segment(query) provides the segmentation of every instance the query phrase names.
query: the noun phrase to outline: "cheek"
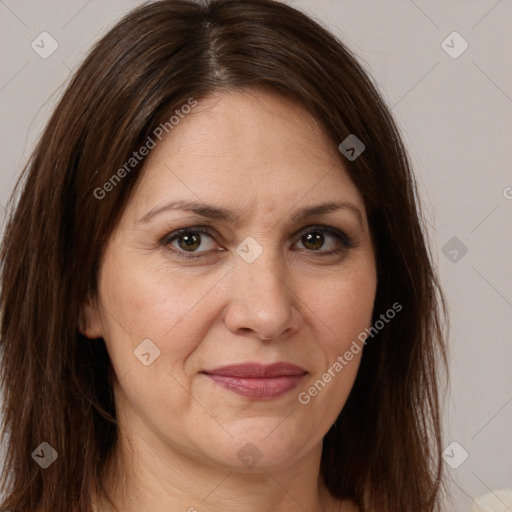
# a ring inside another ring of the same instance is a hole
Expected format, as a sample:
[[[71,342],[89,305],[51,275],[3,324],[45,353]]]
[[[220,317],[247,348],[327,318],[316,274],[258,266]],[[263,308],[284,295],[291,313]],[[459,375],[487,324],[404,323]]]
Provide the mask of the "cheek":
[[[199,301],[208,285],[207,281],[195,279],[192,287],[190,281],[176,272],[171,272],[166,268],[161,268],[144,265],[142,261],[126,261],[121,264],[113,258],[105,261],[103,269],[103,278],[100,285],[104,306],[126,330],[138,336],[151,337],[161,339],[181,321]]]
[[[315,411],[323,411],[323,420],[327,426],[335,420],[347,399],[356,377],[364,348],[360,335],[371,325],[376,288],[376,275],[371,259],[367,265],[363,265],[347,274],[338,273],[309,299],[312,321],[316,326],[316,337],[319,351],[323,356],[315,366],[315,372],[311,376],[298,397],[300,404]]]
[[[371,324],[376,290],[376,276],[373,267],[369,265],[346,274],[340,273],[327,282],[310,298],[311,310],[318,319],[317,324],[322,324],[330,335],[320,338],[325,340],[324,347],[331,356],[346,350],[353,340]]]
[[[160,353],[153,366],[164,366],[182,374],[181,364],[197,347],[206,336],[216,307],[211,298],[215,293],[215,284],[222,279],[223,273],[210,273],[198,278],[161,264],[156,265],[142,264],[143,258],[126,259],[121,260],[114,254],[106,254],[99,283],[105,341],[114,364],[117,368],[119,374],[140,365],[134,357],[134,352],[144,340],[151,340]]]

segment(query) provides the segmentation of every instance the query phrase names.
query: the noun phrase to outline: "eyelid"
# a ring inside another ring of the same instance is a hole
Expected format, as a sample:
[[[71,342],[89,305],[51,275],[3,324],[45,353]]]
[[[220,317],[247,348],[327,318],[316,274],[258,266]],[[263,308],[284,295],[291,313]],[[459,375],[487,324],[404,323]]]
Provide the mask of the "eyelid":
[[[195,259],[200,258],[215,252],[223,252],[225,249],[214,251],[191,251],[193,252],[182,251],[170,246],[171,241],[183,234],[190,233],[197,233],[208,236],[213,239],[215,239],[216,230],[210,226],[206,225],[198,225],[177,229],[165,235],[160,242],[164,247],[172,247],[168,249],[179,257],[185,259]],[[294,233],[291,238],[297,238],[296,243],[300,240],[303,234],[314,231],[328,234],[334,237],[343,245],[342,249],[310,251],[305,251],[316,255],[329,255],[342,252],[345,249],[353,248],[357,245],[352,238],[342,231],[331,226],[317,224],[313,224],[304,227]]]
[[[298,231],[294,237],[302,233],[306,233],[312,231],[318,231],[322,233],[326,233],[340,239],[345,246],[350,247],[355,247],[355,243],[353,239],[343,231],[333,227],[319,224],[315,225],[314,224],[305,227]],[[314,252],[313,250],[309,252]]]
[[[161,239],[160,243],[165,247],[170,246],[171,241],[176,238],[184,234],[189,233],[198,233],[202,235],[206,235],[213,239],[214,239],[213,229],[208,226],[192,226],[175,230],[167,234]],[[193,256],[193,254],[206,254],[212,251],[197,251],[189,253],[185,251],[181,251],[173,247],[171,250],[172,252],[181,256],[185,254],[184,258],[194,258],[198,256]]]

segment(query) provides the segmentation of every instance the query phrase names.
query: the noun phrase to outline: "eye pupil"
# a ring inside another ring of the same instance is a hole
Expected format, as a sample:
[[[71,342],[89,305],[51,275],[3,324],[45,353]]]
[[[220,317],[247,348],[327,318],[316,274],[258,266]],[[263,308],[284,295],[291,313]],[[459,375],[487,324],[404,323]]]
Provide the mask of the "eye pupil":
[[[165,245],[175,245],[175,249],[179,252],[184,253],[189,253],[190,257],[194,256],[190,253],[198,253],[197,256],[202,255],[209,254],[213,251],[198,251],[202,244],[202,230],[186,230],[182,229],[175,233],[175,236],[165,239]],[[314,251],[320,254],[337,254],[341,252],[341,249],[326,251],[322,249],[326,242],[324,230],[318,229],[314,230],[313,229],[303,234],[300,239],[303,246],[307,251]],[[345,249],[349,245],[335,232],[327,231],[327,235],[338,239],[338,244],[344,245]],[[212,235],[206,233],[208,238]]]
[[[316,250],[320,249],[323,245],[324,241],[324,235],[319,232],[311,232],[313,233],[308,233],[301,238],[303,242],[305,247],[309,248],[309,249]],[[309,246],[306,244],[310,244],[310,248]]]
[[[185,235],[181,235],[178,239],[178,243],[181,249],[188,251],[192,251],[198,248],[200,244],[201,240],[201,235],[187,234]]]

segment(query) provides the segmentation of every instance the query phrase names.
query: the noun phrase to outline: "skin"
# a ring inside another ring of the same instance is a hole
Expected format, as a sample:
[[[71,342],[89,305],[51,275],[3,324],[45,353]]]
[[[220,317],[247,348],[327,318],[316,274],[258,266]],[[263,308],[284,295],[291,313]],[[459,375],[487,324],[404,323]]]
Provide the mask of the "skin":
[[[298,393],[306,391],[344,354],[363,329],[370,326],[377,281],[374,253],[362,196],[346,173],[342,161],[313,117],[297,104],[264,89],[216,93],[203,100],[152,150],[119,224],[108,241],[99,272],[98,294],[86,311],[85,333],[89,338],[103,337],[116,375],[115,395],[121,436],[104,483],[116,506],[125,512],[177,510],[218,512],[271,510],[275,512],[358,510],[351,502],[332,498],[319,475],[322,439],[343,408],[359,369],[360,352],[305,406],[298,401]],[[280,397],[269,400],[248,399],[220,386],[199,372],[233,363],[290,361],[308,371],[299,387]],[[206,219],[180,209],[161,212],[145,222],[139,220],[154,208],[175,200],[202,202],[229,209],[238,217],[235,222]],[[180,238],[166,244],[161,240],[178,229],[209,225],[210,231],[193,248],[199,259],[179,258],[189,248]],[[294,222],[291,216],[300,208],[341,200],[359,211],[358,215],[348,208]],[[317,242],[304,239],[318,225],[336,228],[351,238],[355,247],[347,248],[328,232]],[[135,348],[147,338],[159,348],[161,354],[147,367],[134,354]],[[254,238],[264,250],[251,264],[245,261],[235,250],[248,237]],[[249,442],[262,457],[250,468],[236,454]],[[339,246],[338,255],[320,255]]]

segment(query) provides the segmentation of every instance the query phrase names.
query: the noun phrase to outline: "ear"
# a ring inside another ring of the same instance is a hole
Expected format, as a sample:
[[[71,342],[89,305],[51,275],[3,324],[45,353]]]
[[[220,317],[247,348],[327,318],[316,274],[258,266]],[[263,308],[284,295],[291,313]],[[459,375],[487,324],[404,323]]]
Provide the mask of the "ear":
[[[78,329],[81,334],[90,339],[94,339],[103,337],[103,330],[101,317],[96,299],[93,300],[89,297],[87,297],[84,306],[83,306],[79,316]]]

